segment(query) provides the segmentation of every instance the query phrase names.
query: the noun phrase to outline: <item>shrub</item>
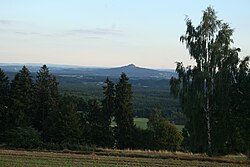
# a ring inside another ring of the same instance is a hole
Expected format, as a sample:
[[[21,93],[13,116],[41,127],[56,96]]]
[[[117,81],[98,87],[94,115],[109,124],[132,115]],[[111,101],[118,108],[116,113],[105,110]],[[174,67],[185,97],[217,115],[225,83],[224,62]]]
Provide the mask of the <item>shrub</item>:
[[[44,148],[48,150],[63,150],[63,148],[61,144],[57,143],[45,143],[43,144],[43,148]]]
[[[164,149],[170,150],[174,150],[179,149],[181,142],[182,144],[183,137],[182,135],[174,125],[170,123],[167,119],[163,118],[160,111],[156,110],[154,110],[149,119],[148,125],[151,136],[150,137],[151,143],[150,145],[151,149],[162,150],[166,150]]]
[[[8,146],[18,148],[38,148],[42,143],[40,134],[38,131],[31,127],[18,127],[14,129],[13,129],[8,132],[7,133],[7,142]]]
[[[134,143],[133,144],[133,149],[141,149],[145,150],[147,149],[151,149],[151,140],[152,142],[151,135],[151,131],[150,131],[147,129],[143,129],[136,127],[134,128],[133,139]]]

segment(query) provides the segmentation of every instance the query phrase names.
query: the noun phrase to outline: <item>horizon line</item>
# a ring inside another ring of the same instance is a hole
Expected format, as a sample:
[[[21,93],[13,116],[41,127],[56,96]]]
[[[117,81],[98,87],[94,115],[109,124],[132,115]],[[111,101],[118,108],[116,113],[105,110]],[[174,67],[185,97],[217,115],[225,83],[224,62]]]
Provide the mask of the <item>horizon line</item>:
[[[83,65],[67,64],[63,64],[47,63],[16,63],[12,62],[14,63],[0,63],[1,67],[3,65],[11,65],[15,66],[13,65],[28,66],[40,66],[45,65],[54,67],[59,66],[64,66],[80,68],[113,68],[122,67],[130,65],[135,65],[135,67],[144,68],[152,69],[157,70],[174,70],[176,69],[168,68],[162,68],[154,67],[156,68],[151,67],[137,66],[136,64],[132,63],[127,64],[118,66],[117,65],[115,66],[93,66]]]

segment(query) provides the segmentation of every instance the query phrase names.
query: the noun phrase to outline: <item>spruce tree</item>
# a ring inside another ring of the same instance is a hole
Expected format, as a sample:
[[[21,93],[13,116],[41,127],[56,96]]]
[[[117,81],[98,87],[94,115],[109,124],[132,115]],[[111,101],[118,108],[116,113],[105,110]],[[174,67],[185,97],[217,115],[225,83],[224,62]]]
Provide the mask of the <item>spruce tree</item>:
[[[0,67],[0,144],[5,138],[5,132],[6,132],[8,125],[7,127],[8,122],[7,121],[7,117],[9,105],[8,106],[9,98],[9,82],[8,78],[5,74],[3,70]]]
[[[50,142],[58,143],[73,144],[79,144],[80,139],[82,134],[82,131],[80,127],[80,115],[77,113],[76,108],[76,104],[74,104],[70,97],[66,95],[65,95],[60,99],[59,110],[57,111],[55,110],[51,112],[48,118],[52,122],[53,122],[50,127],[49,126],[47,132],[47,136],[50,140]]]
[[[52,125],[54,121],[52,118],[54,113],[52,112],[57,112],[58,110],[59,99],[58,84],[56,81],[56,77],[49,73],[49,68],[45,65],[43,65],[37,74],[37,77],[35,85],[34,96],[34,107],[35,105],[34,112],[34,117],[33,124],[36,129],[42,132],[42,136],[43,140],[48,141],[49,141],[52,134],[47,134],[49,133],[49,129]]]
[[[133,113],[132,92],[132,88],[131,84],[128,83],[129,79],[126,75],[125,73],[122,73],[120,78],[119,81],[115,87],[116,88],[115,109],[115,119],[117,126],[116,137],[117,143],[117,147],[120,148],[131,148],[133,145],[133,141],[132,137],[134,128],[133,117]]]
[[[103,129],[105,136],[104,135],[104,140],[106,141],[105,145],[107,146],[111,146],[113,142],[112,143],[113,137],[111,125],[112,118],[114,115],[114,110],[115,92],[114,84],[108,77],[105,82],[105,86],[104,84],[103,89],[104,98],[102,102],[103,121],[104,126]]]
[[[103,146],[105,141],[103,139],[104,133],[103,129],[104,125],[104,120],[103,122],[104,116],[100,103],[97,99],[92,99],[88,100],[87,108],[86,123],[86,127],[87,139],[88,141],[86,142],[92,145]]]
[[[8,102],[9,98],[8,100],[9,90],[9,81],[7,76],[1,68],[0,69],[0,95],[1,93],[0,100],[0,108],[2,111],[6,108],[8,107]]]
[[[12,122],[14,127],[23,127],[31,125],[31,120],[32,116],[33,104],[32,106],[33,100],[33,82],[32,77],[29,70],[24,66],[23,66],[21,70],[16,74],[12,82],[11,83],[10,97],[11,97],[10,101],[11,105],[11,117],[13,122]]]

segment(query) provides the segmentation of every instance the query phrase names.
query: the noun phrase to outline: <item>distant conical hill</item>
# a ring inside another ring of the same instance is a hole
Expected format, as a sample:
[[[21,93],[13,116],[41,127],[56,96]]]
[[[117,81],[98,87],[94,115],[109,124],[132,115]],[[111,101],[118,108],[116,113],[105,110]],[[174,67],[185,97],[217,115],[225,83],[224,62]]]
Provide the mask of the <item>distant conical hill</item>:
[[[96,76],[111,77],[115,77],[117,78],[121,76],[119,75],[123,72],[127,74],[129,78],[133,77],[134,78],[163,78],[167,79],[172,77],[176,75],[176,73],[172,70],[158,70],[139,67],[133,64],[126,65],[124,66],[111,68],[91,67],[78,66],[60,65],[56,65],[50,64],[52,65],[48,65],[49,69],[53,74],[64,75],[68,75],[89,76]],[[0,64],[0,68],[7,72],[17,72],[21,69],[24,64]],[[41,65],[39,64],[25,64],[31,72],[35,72],[35,73],[40,69]]]

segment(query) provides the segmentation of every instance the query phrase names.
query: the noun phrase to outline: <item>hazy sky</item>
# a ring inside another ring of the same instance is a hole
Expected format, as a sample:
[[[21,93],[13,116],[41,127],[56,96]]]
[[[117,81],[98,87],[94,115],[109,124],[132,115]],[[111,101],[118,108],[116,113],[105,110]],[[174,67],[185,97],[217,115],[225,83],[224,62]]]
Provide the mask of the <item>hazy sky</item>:
[[[57,64],[65,64],[91,66],[103,66],[101,67],[119,66],[133,63],[139,66],[155,68],[175,68],[175,61],[183,61],[186,65],[191,62],[184,45],[179,42],[179,37],[185,33],[185,15],[192,19],[195,26],[199,23],[202,15],[202,11],[209,5],[213,6],[218,13],[218,17],[228,23],[235,29],[234,38],[235,46],[242,48],[241,57],[250,55],[250,0],[244,0],[174,0],[170,1],[164,0],[0,0],[0,63],[34,63]]]

